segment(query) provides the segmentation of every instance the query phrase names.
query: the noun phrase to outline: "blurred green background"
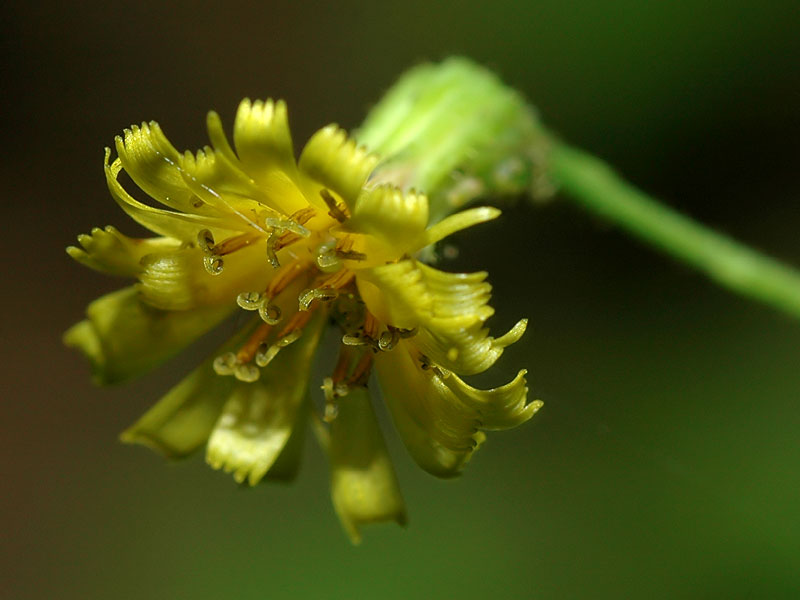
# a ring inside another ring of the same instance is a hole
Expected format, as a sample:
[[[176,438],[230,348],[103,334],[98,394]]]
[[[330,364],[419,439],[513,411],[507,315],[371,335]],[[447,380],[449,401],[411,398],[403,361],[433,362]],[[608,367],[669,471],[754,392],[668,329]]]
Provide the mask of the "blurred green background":
[[[2,288],[3,474],[0,597],[17,599],[494,598],[800,598],[800,370],[797,365],[800,323],[723,292],[695,273],[641,246],[561,200],[545,207],[510,206],[504,218],[456,237],[461,254],[444,268],[489,270],[495,287],[493,331],[501,331],[521,316],[531,317],[529,333],[500,361],[496,382],[528,366],[534,395],[547,404],[532,422],[511,432],[492,435],[459,480],[442,482],[416,469],[391,428],[386,430],[411,516],[407,531],[390,525],[369,528],[362,547],[351,547],[329,506],[326,461],[312,444],[296,484],[242,489],[198,459],[171,466],[145,449],[120,445],[116,436],[188,370],[200,353],[195,352],[124,388],[94,389],[82,358],[60,346],[60,335],[96,296],[120,284],[77,266],[62,251],[79,233],[108,224],[136,233],[105,191],[101,151],[129,123],[157,118],[178,148],[205,144],[204,112],[215,107],[229,125],[241,96],[287,98],[297,145],[330,120],[351,129],[403,69],[420,61],[462,53],[493,68],[537,104],[546,122],[572,142],[609,160],[632,181],[699,219],[800,266],[800,13],[797,2],[702,1],[512,2],[253,3],[147,2],[88,3],[11,1],[2,10],[3,241],[5,266]]]

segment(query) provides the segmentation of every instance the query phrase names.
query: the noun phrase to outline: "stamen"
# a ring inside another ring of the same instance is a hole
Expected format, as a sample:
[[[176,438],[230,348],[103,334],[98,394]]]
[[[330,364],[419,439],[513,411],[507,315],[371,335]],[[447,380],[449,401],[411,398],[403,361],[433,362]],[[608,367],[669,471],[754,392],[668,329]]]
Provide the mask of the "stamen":
[[[348,385],[361,386],[366,385],[369,376],[374,354],[371,352],[365,352],[362,356],[349,379],[347,381]]]
[[[350,346],[364,346],[368,345],[374,347],[375,341],[371,338],[362,334],[358,333],[359,334],[347,334],[343,335],[341,341],[343,345]]]
[[[282,349],[294,342],[302,336],[302,329],[297,329],[289,334],[280,338],[271,345],[261,344],[258,351],[255,356],[255,362],[260,367],[266,367]]]
[[[290,218],[291,220],[300,225],[304,225],[316,214],[316,210],[312,206],[307,206],[307,207],[300,209],[291,215]]]
[[[389,330],[382,332],[378,340],[378,346],[381,351],[389,351],[393,349],[399,340],[400,338],[398,330],[391,328]]]
[[[331,273],[341,269],[342,264],[335,251],[336,241],[331,241],[321,244],[316,251],[316,263],[320,270],[327,273]]]
[[[344,223],[348,218],[347,214],[341,208],[342,204],[337,202],[335,198],[331,195],[330,191],[326,189],[322,189],[320,192],[321,197],[329,208],[329,215],[340,223]]]
[[[270,298],[274,298],[278,295],[299,275],[305,271],[306,263],[306,259],[296,258],[290,263],[284,266],[275,276],[270,283],[266,291],[266,297]]]
[[[367,255],[363,253],[355,251],[346,251],[336,250],[335,253],[338,258],[345,260],[363,261],[367,259]]]
[[[234,375],[236,379],[243,382],[250,383],[257,381],[260,377],[260,370],[254,365],[250,363],[236,365],[234,371]]]
[[[227,239],[212,248],[212,253],[218,256],[223,256],[237,251],[249,245],[257,240],[258,236],[251,234],[242,234]]]
[[[259,307],[259,315],[266,324],[275,325],[281,320],[281,309],[276,305],[265,302]]]
[[[215,245],[214,237],[210,230],[204,229],[197,233],[197,241],[198,245],[203,252],[209,253],[213,252]]]
[[[265,302],[266,298],[262,293],[254,291],[240,293],[237,297],[237,303],[243,310],[254,311],[259,310]]]
[[[251,361],[262,343],[268,336],[272,328],[270,324],[262,323],[253,333],[243,345],[235,356],[237,363],[243,364]]]
[[[237,364],[237,360],[236,355],[232,352],[227,352],[214,359],[212,367],[216,374],[225,376],[233,374]]]
[[[268,238],[266,247],[267,255],[268,260],[273,268],[280,268],[280,263],[277,256],[275,247],[278,240],[278,234],[277,230],[273,230],[270,234]]]
[[[308,311],[313,301],[318,300],[325,302],[333,300],[337,298],[339,294],[338,290],[331,288],[317,288],[313,289],[308,289],[301,293],[298,299],[300,311]]]
[[[335,256],[342,260],[352,260],[361,261],[366,260],[367,256],[363,253],[351,250],[353,243],[353,238],[349,236],[345,236],[338,244],[334,251]]]
[[[224,262],[222,258],[211,254],[209,254],[203,257],[203,265],[206,271],[210,274],[215,276],[221,274],[224,266]]]
[[[364,322],[364,330],[366,335],[374,340],[376,338],[379,330],[379,324],[377,320],[371,312],[366,311]]]
[[[302,225],[290,219],[286,219],[266,218],[266,225],[276,231],[276,230],[285,231],[289,231],[305,238],[309,237],[311,234],[310,230],[309,230]]]

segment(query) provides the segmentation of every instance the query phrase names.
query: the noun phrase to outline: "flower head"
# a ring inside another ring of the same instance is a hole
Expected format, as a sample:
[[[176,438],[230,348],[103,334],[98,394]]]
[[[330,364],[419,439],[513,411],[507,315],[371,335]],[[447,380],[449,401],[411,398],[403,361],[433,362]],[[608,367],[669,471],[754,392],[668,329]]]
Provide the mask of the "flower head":
[[[207,117],[211,145],[194,153],[176,151],[155,121],[132,127],[116,138],[116,159],[106,150],[105,173],[111,195],[129,216],[158,236],[134,240],[111,227],[78,237],[81,247],[69,247],[70,256],[95,270],[138,280],[135,285],[95,300],[87,310],[88,317],[65,333],[65,342],[82,350],[92,362],[95,378],[102,383],[120,382],[159,365],[237,310],[253,315],[238,334],[178,384],[121,436],[126,441],[146,444],[171,457],[182,457],[205,445],[208,463],[253,486],[264,478],[289,479],[296,472],[308,417],[331,462],[333,504],[350,536],[357,541],[361,523],[404,518],[404,505],[368,393],[369,375],[374,368],[385,401],[406,447],[420,467],[442,478],[457,474],[484,439],[484,430],[507,429],[528,420],[542,404],[528,401],[524,370],[505,386],[485,391],[472,388],[459,377],[484,371],[525,331],[525,319],[499,338],[490,337],[484,323],[493,313],[486,273],[456,274],[438,270],[419,261],[418,252],[454,232],[499,216],[495,208],[476,208],[457,213],[429,226],[429,205],[425,194],[369,180],[379,160],[332,124],[313,135],[296,161],[284,102],[244,100],[236,116],[231,146],[216,112]],[[308,393],[312,360],[325,326],[331,322],[340,332],[339,356],[322,384],[324,403],[314,407]],[[119,180],[122,170],[147,195],[162,206],[143,203],[128,193]]]

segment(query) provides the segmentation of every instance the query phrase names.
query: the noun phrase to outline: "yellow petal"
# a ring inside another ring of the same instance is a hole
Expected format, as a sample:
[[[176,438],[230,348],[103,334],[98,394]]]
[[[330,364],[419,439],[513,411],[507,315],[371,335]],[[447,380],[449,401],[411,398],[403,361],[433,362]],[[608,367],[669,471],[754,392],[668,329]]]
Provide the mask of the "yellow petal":
[[[88,319],[76,324],[64,334],[64,344],[81,350],[91,362],[94,380],[100,384],[117,383],[143,373],[157,366],[171,357],[217,324],[233,311],[233,306],[212,307],[190,311],[168,312],[149,307],[141,301],[135,288],[129,287],[107,295],[92,302],[87,309]]]
[[[152,207],[136,200],[123,188],[117,178],[123,163],[118,159],[109,165],[110,149],[106,149],[105,156],[105,171],[107,184],[112,195],[123,210],[138,223],[150,230],[163,236],[170,237],[189,243],[195,243],[198,232],[204,229],[210,229],[219,240],[234,233],[229,221],[221,218],[195,214],[187,214]]]
[[[391,185],[383,185],[362,191],[356,202],[352,217],[347,224],[348,229],[355,232],[371,234],[393,248],[395,257],[405,253],[406,249],[424,230],[428,221],[428,200],[424,195],[413,192],[404,193],[399,189]]]
[[[129,277],[136,277],[141,270],[140,262],[143,256],[156,252],[160,252],[177,249],[180,245],[179,241],[172,238],[162,237],[158,238],[138,239],[127,237],[110,225],[103,229],[95,228],[88,234],[79,235],[78,240],[82,247],[71,246],[67,248],[67,253],[77,261],[88,267],[108,274]]]
[[[393,520],[403,525],[406,518],[404,504],[395,473],[366,388],[354,386],[338,403],[338,412],[330,427],[329,453],[331,464],[331,491],[334,507],[352,542],[357,544],[361,541],[360,526],[369,523]]]
[[[478,412],[463,403],[431,369],[423,370],[418,361],[418,353],[413,352],[407,341],[403,339],[393,350],[376,354],[375,363],[382,392],[395,424],[407,448],[414,459],[423,469],[439,477],[451,477],[458,474],[485,436],[479,431],[480,419]]]
[[[339,195],[352,212],[356,204],[356,200],[365,182],[378,161],[377,157],[369,153],[365,148],[358,146],[354,140],[348,138],[346,133],[335,125],[329,125],[315,133],[303,149],[299,161],[300,170],[317,182]]]
[[[259,379],[252,383],[236,382],[209,440],[206,459],[211,466],[232,473],[237,481],[255,485],[269,472],[287,445],[308,397],[308,380],[313,357],[326,316],[322,312],[305,328],[301,339],[282,350],[268,366],[263,368]]]

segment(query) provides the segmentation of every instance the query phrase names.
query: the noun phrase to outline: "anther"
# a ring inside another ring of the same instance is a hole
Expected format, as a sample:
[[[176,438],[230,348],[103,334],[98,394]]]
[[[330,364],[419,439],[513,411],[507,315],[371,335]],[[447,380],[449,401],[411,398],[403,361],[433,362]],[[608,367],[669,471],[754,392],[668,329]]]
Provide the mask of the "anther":
[[[320,196],[329,208],[329,215],[340,223],[344,223],[348,217],[340,207],[340,205],[332,195],[329,190],[323,188],[320,192]]]
[[[335,250],[335,254],[339,259],[344,260],[363,261],[367,259],[367,255],[363,253],[355,251],[349,250]]]

